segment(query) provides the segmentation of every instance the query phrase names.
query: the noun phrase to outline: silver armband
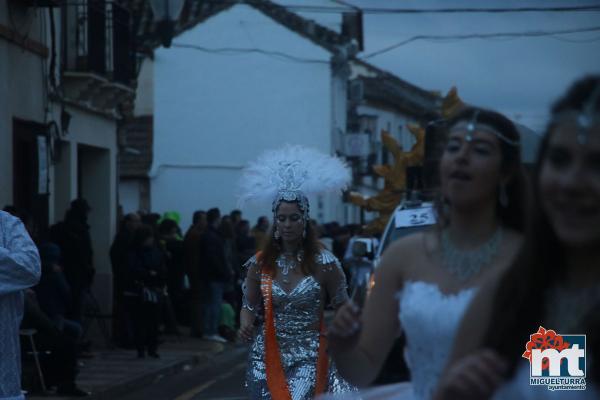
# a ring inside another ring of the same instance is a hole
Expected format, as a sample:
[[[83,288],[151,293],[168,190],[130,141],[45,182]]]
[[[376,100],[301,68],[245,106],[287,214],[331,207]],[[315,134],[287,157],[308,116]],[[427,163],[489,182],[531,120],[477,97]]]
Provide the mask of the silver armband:
[[[257,312],[257,306],[251,304],[247,297],[247,287],[245,283],[242,286],[242,308],[243,308],[249,311],[254,314],[258,313]]]

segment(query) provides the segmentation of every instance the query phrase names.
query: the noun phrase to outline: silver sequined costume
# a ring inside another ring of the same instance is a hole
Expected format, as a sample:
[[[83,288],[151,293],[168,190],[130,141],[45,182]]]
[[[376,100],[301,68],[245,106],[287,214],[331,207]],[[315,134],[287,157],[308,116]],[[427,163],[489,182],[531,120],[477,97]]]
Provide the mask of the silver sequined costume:
[[[288,294],[274,279],[272,289],[272,297],[276,334],[283,365],[291,394],[293,400],[305,400],[313,398],[316,379],[316,368],[319,344],[319,326],[325,290],[332,297],[331,302],[334,307],[343,303],[347,298],[347,290],[345,277],[337,259],[329,252],[324,250],[316,259],[320,269],[315,276],[305,276]],[[246,382],[251,399],[271,399],[267,385],[264,359],[265,351],[264,325],[261,325],[250,349]],[[335,367],[330,363],[328,392],[340,393],[356,390],[337,374]],[[254,256],[245,264],[248,268],[248,279],[260,280],[260,269]]]

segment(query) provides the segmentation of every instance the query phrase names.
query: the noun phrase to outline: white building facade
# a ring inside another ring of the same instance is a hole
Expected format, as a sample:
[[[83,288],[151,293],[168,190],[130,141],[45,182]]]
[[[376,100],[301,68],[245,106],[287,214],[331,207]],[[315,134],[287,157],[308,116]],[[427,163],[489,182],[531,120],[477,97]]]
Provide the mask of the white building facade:
[[[81,19],[81,8],[48,1],[42,3],[12,2],[0,2],[0,206],[13,205],[31,215],[39,233],[44,233],[50,225],[62,220],[71,201],[79,197],[86,198],[92,209],[89,219],[93,244],[96,275],[94,290],[101,306],[106,311],[110,310],[112,283],[109,250],[116,229],[117,217],[117,126],[121,116],[117,110],[119,106],[133,99],[133,89],[125,83],[117,83],[114,78],[120,71],[111,67],[121,61],[118,57],[112,58],[114,43],[95,46],[90,41],[82,51],[83,32],[88,33],[90,18]],[[110,11],[106,3],[95,22],[107,27],[111,18],[125,10]],[[111,59],[99,58],[93,63],[89,55],[94,54],[111,54]],[[30,26],[27,32],[18,29]]]
[[[281,9],[270,8],[266,11],[249,4],[237,4],[184,31],[174,39],[172,47],[155,49],[151,67],[142,67],[153,71],[153,86],[151,91],[139,86],[135,108],[143,112],[148,96],[153,96],[152,166],[149,172],[151,210],[155,212],[178,211],[182,217],[182,227],[186,229],[195,210],[219,207],[223,213],[237,208],[237,185],[243,167],[265,150],[277,148],[289,143],[308,146],[329,154],[341,151],[340,135],[346,131],[347,94],[346,90],[349,71],[346,60],[353,46],[341,40],[338,34]],[[343,221],[345,212],[341,194],[312,199],[311,216],[321,222]],[[270,203],[260,206],[245,206],[242,210],[252,224],[259,215],[270,215]],[[126,200],[126,187],[122,186],[122,204],[137,202]],[[287,20],[301,24],[292,30]]]
[[[381,133],[385,132],[392,136],[401,146],[404,152],[410,151],[415,143],[415,138],[406,125],[415,123],[425,125],[428,121],[438,118],[440,96],[409,83],[370,64],[354,59],[350,64],[350,72],[348,90],[348,127],[345,137],[345,152],[354,170],[353,190],[367,196],[376,195],[384,186],[384,179],[375,174],[372,166],[382,164],[390,164],[394,162],[393,157],[382,144]],[[357,207],[348,208],[347,221],[353,223],[363,223],[377,217],[376,213],[366,212]],[[412,184],[411,176],[407,170],[409,178],[408,187]],[[415,174],[419,178],[420,171]]]

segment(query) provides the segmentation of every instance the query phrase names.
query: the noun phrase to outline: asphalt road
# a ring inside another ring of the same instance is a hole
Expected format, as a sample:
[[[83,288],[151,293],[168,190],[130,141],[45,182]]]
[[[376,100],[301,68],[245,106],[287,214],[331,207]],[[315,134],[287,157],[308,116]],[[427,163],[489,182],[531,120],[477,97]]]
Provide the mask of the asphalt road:
[[[120,397],[121,400],[234,400],[247,399],[244,384],[246,366],[247,348],[241,346],[229,349],[219,355],[208,365],[203,365],[157,381],[143,389],[134,392],[127,396]]]

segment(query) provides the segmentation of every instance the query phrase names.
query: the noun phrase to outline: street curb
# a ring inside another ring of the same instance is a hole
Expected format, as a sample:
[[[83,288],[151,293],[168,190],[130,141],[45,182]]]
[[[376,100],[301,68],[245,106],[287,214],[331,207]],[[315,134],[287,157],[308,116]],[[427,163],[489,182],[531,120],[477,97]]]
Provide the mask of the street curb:
[[[223,352],[227,347],[222,345],[218,350],[207,352],[202,352],[191,354],[188,358],[177,361],[172,364],[150,372],[143,373],[115,384],[99,392],[92,393],[87,399],[94,400],[111,400],[140,389],[141,388],[152,384],[167,377],[175,375],[187,369],[187,367],[194,368],[205,368],[210,367],[210,363],[215,357]]]

